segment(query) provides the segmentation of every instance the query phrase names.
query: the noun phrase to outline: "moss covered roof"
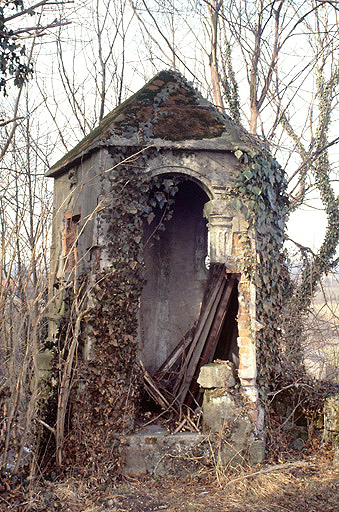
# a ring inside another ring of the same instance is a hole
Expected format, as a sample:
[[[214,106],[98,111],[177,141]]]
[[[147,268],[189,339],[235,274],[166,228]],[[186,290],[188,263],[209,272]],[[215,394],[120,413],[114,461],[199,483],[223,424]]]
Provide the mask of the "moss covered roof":
[[[189,141],[222,138],[224,142],[217,148],[227,150],[244,149],[249,146],[249,136],[237,127],[229,118],[222,115],[214,108],[212,104],[203,99],[199,92],[178,73],[174,71],[162,71],[148,82],[145,86],[106,116],[101,123],[55,164],[45,175],[50,176],[55,176],[65,171],[78,160],[99,147],[105,145],[116,145],[121,146],[133,144],[142,146],[150,144],[158,145],[156,141],[176,141],[175,147],[180,147],[180,141]]]

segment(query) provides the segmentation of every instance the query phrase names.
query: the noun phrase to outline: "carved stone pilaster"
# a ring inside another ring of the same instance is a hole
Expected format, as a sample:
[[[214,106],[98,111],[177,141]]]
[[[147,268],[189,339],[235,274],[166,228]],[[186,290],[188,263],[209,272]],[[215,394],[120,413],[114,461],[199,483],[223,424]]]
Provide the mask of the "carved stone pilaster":
[[[229,206],[225,200],[219,199],[214,199],[206,203],[204,207],[204,217],[208,220],[209,240],[209,256],[211,263],[225,263],[232,253],[232,223],[235,213],[233,208]]]

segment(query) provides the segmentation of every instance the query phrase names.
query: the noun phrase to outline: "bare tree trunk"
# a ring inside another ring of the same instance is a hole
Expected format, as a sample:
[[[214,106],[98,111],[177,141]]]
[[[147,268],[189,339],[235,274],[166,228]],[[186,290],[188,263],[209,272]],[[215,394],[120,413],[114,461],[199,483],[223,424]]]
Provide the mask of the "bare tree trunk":
[[[251,134],[256,134],[257,130],[257,126],[259,114],[258,97],[258,92],[257,88],[258,80],[258,65],[260,57],[261,47],[262,28],[263,14],[263,0],[259,0],[258,7],[258,15],[256,28],[255,35],[255,41],[251,64],[250,81],[250,121],[249,130]]]
[[[218,109],[222,112],[224,111],[224,105],[221,91],[220,78],[219,74],[217,54],[218,50],[218,26],[219,12],[223,4],[223,0],[212,0],[208,5],[208,10],[210,18],[210,22],[211,32],[210,36],[211,40],[211,52],[209,58],[211,77],[212,89],[215,103]]]

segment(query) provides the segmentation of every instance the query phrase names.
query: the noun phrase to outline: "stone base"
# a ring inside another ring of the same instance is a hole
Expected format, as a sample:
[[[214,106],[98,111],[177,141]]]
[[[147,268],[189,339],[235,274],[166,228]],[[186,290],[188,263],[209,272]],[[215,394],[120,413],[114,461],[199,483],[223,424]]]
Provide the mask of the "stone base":
[[[179,433],[172,435],[160,427],[154,425],[140,432],[121,439],[122,443],[120,449],[122,460],[122,473],[127,476],[139,477],[146,475],[173,477],[185,477],[213,469],[217,465],[225,468],[231,466],[233,467],[243,463],[252,464],[262,463],[264,456],[264,441],[253,439],[245,449],[229,442],[218,435],[209,435],[186,432]]]
[[[325,402],[324,409],[324,430],[325,434],[328,433],[333,433],[339,435],[339,394],[327,398]]]
[[[250,433],[253,429],[253,425],[244,408],[236,403],[233,395],[228,393],[226,389],[205,390],[202,407],[203,413],[203,426],[204,432],[230,433],[231,436],[235,435],[237,444],[246,442]]]
[[[141,432],[126,437],[124,442],[121,447],[121,452],[123,463],[123,475],[139,477],[147,474],[160,476],[183,477],[197,472],[210,463],[211,456],[211,452],[206,435],[185,432],[172,435],[160,428],[147,429]]]

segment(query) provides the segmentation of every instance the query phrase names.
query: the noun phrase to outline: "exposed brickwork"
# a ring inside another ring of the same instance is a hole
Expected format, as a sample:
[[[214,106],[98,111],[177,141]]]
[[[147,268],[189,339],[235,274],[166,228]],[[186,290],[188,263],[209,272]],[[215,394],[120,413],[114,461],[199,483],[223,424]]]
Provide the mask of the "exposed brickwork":
[[[242,272],[238,288],[239,297],[238,295],[239,306],[237,318],[238,324],[238,336],[237,340],[239,349],[239,362],[238,375],[241,383],[243,394],[246,398],[248,410],[254,422],[258,424],[259,418],[259,411],[258,394],[256,382],[257,373],[256,354],[256,342],[255,338],[256,330],[255,291],[249,280]],[[232,233],[232,256],[237,261],[239,266],[244,259],[245,252],[248,252],[250,243],[248,238],[244,238],[244,234],[239,232]]]

